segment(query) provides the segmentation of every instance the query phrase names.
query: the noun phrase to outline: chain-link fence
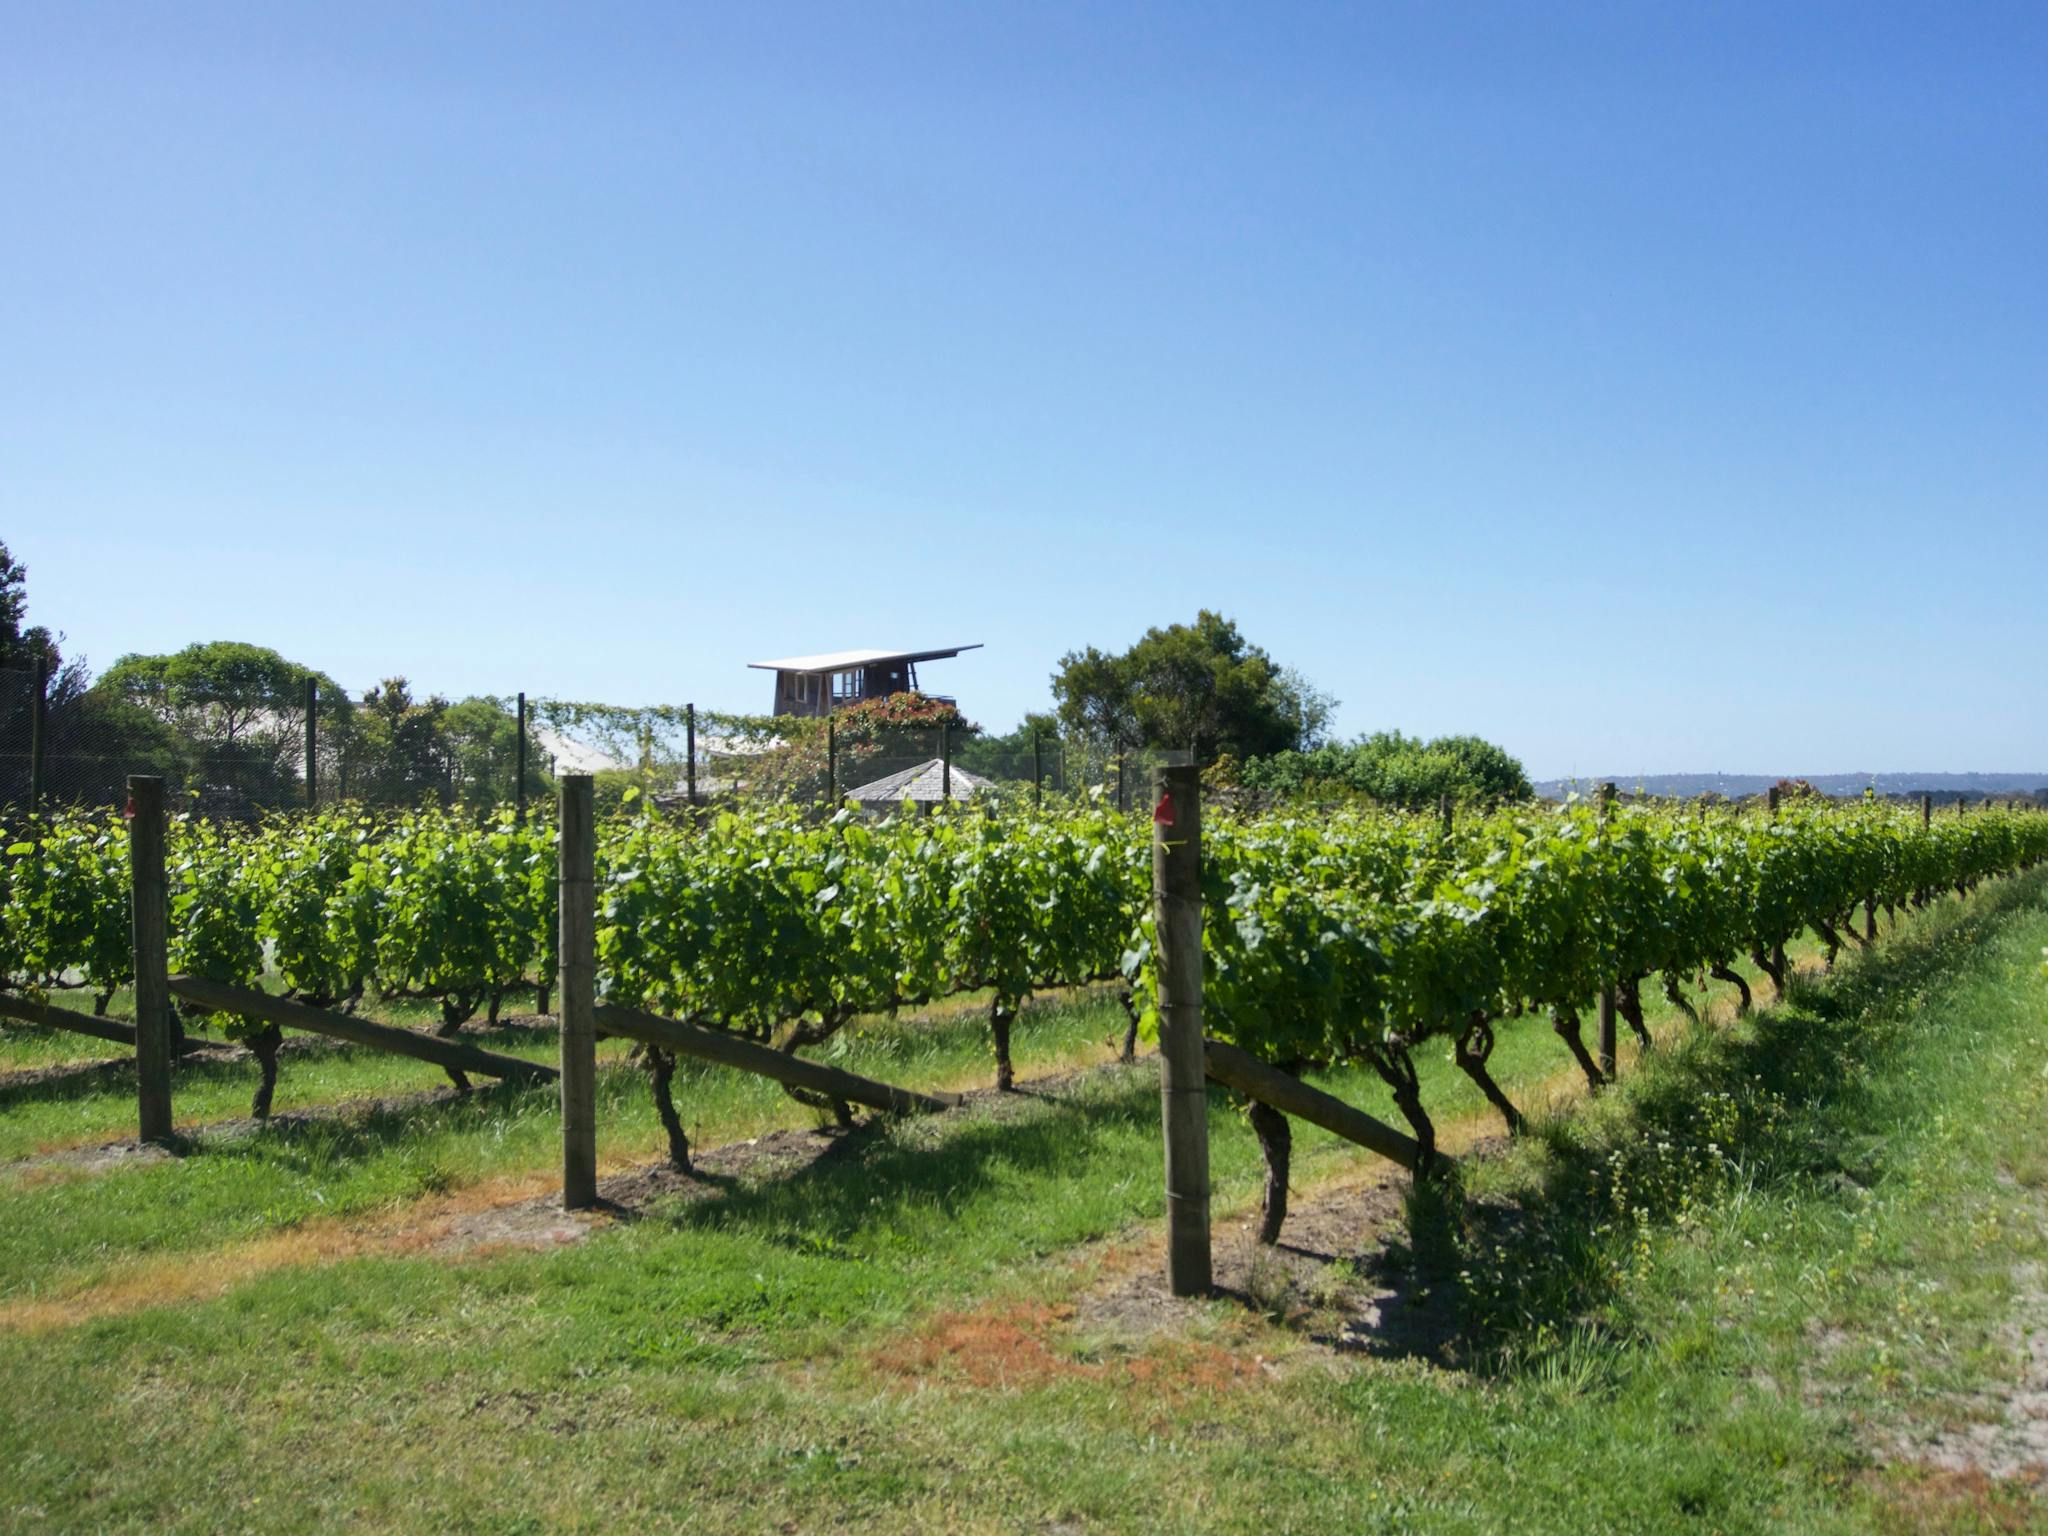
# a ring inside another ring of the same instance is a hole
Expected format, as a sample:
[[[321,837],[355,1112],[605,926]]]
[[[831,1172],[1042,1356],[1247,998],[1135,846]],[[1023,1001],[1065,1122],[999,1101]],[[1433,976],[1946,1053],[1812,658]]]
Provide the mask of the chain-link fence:
[[[50,676],[34,665],[0,667],[0,809],[121,806],[130,773],[163,776],[170,802],[216,818],[243,819],[312,805],[453,806],[483,811],[500,804],[548,799],[561,772],[593,773],[601,805],[639,804],[652,811],[773,801],[820,806],[851,803],[879,812],[901,805],[1091,795],[1134,812],[1146,804],[1153,767],[1185,756],[1116,748],[1027,732],[995,736],[966,727],[930,700],[906,704],[904,712],[942,717],[901,723],[851,713],[828,718],[726,714],[682,705],[622,706],[519,695],[417,699],[396,682],[352,693],[308,687],[232,690],[224,687],[140,697],[90,685],[80,668]]]

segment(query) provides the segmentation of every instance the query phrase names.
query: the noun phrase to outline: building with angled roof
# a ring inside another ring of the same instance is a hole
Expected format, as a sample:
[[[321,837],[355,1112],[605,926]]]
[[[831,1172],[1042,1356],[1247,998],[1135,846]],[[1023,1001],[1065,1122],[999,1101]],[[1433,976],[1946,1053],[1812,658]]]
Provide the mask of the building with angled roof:
[[[955,765],[949,768],[941,758],[932,759],[846,791],[842,797],[872,812],[884,812],[895,809],[905,801],[928,807],[948,798],[955,803],[966,802],[975,795],[992,787],[992,781]]]
[[[965,651],[982,648],[980,642],[947,648],[912,651],[857,649],[749,663],[750,668],[775,672],[774,715],[824,716],[853,704],[921,689],[916,669],[920,663],[956,657]],[[932,695],[951,703],[950,696]]]

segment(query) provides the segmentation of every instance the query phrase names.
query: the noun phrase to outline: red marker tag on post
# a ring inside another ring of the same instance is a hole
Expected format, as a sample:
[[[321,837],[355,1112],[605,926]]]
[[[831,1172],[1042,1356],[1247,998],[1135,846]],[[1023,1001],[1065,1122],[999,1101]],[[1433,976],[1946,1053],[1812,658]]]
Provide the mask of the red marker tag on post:
[[[1175,812],[1170,792],[1162,792],[1153,812],[1153,820],[1156,825],[1170,827],[1175,824]]]
[[[124,819],[133,821],[137,813],[134,800],[131,795],[127,801],[123,813]]]

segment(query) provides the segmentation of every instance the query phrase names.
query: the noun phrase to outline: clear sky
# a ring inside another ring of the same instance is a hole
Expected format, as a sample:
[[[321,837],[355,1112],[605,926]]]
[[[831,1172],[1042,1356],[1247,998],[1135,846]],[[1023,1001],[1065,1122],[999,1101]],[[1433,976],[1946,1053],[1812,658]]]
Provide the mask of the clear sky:
[[[2029,4],[882,4],[9,4],[0,11],[0,535],[30,567],[31,612],[95,662],[222,637],[267,643],[358,688],[400,672],[425,689],[765,707],[756,658],[840,647],[987,643],[927,677],[995,728],[1044,703],[1058,656],[1214,607],[1341,700],[1341,730],[1478,731],[1521,753],[1534,774],[2048,768],[2048,6]]]

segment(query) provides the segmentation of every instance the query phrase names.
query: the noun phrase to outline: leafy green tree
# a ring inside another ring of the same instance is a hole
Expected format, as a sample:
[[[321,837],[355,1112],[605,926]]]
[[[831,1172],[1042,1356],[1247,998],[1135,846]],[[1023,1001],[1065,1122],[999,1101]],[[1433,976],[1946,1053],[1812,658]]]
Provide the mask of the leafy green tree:
[[[48,629],[38,626],[24,629],[23,624],[27,612],[26,567],[13,557],[4,542],[0,542],[0,667],[32,667],[40,655],[56,651],[54,641]]]
[[[1432,806],[1444,795],[1459,803],[1494,804],[1528,799],[1532,791],[1522,764],[1499,746],[1472,735],[1446,736],[1427,741],[1384,730],[1343,745],[1329,744],[1310,752],[1288,752],[1246,762],[1240,780],[1246,788],[1278,795],[1352,793],[1382,804],[1414,809]]]
[[[0,667],[11,674],[0,688],[0,739],[20,749],[0,751],[0,805],[23,805],[29,789],[35,669],[40,661],[48,665],[41,747],[44,761],[43,804],[119,804],[128,773],[155,773],[177,781],[182,769],[178,740],[160,722],[114,693],[94,686],[84,658],[64,658],[59,637],[43,626],[24,626],[27,609],[26,568],[0,543]]]
[[[236,815],[256,807],[290,804],[302,797],[308,680],[318,685],[323,732],[345,735],[348,703],[345,693],[331,678],[284,657],[273,649],[239,641],[200,642],[165,655],[125,654],[100,679],[96,689],[148,714],[174,734],[183,748],[186,787],[198,791],[208,810]]]
[[[1030,778],[1035,743],[1048,773],[1052,771],[1056,750],[1063,732],[1061,719],[1050,713],[1028,712],[1018,726],[1006,733],[972,732],[953,752],[953,762],[967,770],[1000,779]]]
[[[394,676],[362,695],[341,738],[341,791],[345,796],[382,804],[446,803],[456,789],[456,760],[447,731],[448,701],[436,695],[416,702],[407,679]]]
[[[1312,688],[1298,672],[1277,666],[1265,650],[1248,642],[1232,620],[1203,609],[1194,623],[1151,628],[1127,651],[1115,655],[1090,647],[1065,655],[1051,681],[1061,723],[1076,737],[1110,746],[1192,750],[1205,763],[1225,754],[1238,757],[1264,756],[1316,745],[1325,731],[1334,701]]]
[[[517,715],[495,698],[474,695],[447,707],[440,721],[453,778],[453,794],[465,805],[477,810],[514,800],[517,792]],[[529,762],[529,793],[538,787]]]

